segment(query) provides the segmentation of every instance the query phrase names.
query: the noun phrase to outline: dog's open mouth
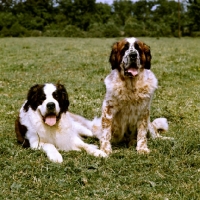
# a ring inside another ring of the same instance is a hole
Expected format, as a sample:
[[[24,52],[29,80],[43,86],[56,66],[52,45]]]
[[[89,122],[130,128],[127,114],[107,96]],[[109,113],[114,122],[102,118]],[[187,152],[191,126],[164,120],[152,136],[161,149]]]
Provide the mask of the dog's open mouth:
[[[124,72],[125,76],[130,76],[131,77],[139,75],[138,74],[138,68],[136,67],[131,67],[127,69],[126,68]]]
[[[57,120],[57,116],[54,114],[49,114],[45,116],[44,119],[45,124],[46,124],[50,126],[52,126],[56,124]]]

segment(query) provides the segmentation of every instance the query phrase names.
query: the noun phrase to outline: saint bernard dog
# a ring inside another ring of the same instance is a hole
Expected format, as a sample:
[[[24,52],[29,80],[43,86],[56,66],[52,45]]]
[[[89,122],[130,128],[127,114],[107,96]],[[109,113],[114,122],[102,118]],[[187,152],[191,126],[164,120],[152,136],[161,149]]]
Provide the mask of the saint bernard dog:
[[[102,108],[102,113],[101,118],[94,119],[93,124],[93,132],[100,141],[100,149],[107,154],[112,153],[111,142],[117,142],[124,141],[131,145],[137,142],[136,149],[138,153],[149,153],[150,151],[147,146],[147,132],[153,138],[162,138],[167,139],[167,137],[162,137],[159,132],[168,130],[168,123],[166,118],[157,118],[151,124],[150,119],[150,106],[154,92],[157,87],[157,80],[153,72],[150,70],[151,66],[151,57],[150,47],[141,41],[135,38],[127,38],[113,44],[109,60],[112,68],[111,73],[105,78],[106,92]]]
[[[52,161],[61,163],[64,160],[58,150],[66,151],[75,150],[79,151],[84,150],[91,155],[105,157],[106,155],[105,153],[97,148],[97,146],[83,142],[82,136],[93,137],[92,131],[87,128],[89,121],[81,116],[70,113],[68,110],[69,103],[67,91],[63,85],[59,83],[56,85],[49,83],[45,84],[37,84],[31,87],[28,93],[26,102],[21,107],[19,115],[15,123],[15,130],[18,142],[24,147],[30,147],[33,149],[41,149],[46,153],[48,158]]]

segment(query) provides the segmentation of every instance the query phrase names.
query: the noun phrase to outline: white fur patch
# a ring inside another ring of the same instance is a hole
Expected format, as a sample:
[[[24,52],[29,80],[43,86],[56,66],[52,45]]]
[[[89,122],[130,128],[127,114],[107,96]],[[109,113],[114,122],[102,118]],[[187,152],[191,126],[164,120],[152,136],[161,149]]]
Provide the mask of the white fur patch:
[[[137,40],[136,38],[132,37],[130,38],[126,38],[126,39],[131,45],[135,43]]]

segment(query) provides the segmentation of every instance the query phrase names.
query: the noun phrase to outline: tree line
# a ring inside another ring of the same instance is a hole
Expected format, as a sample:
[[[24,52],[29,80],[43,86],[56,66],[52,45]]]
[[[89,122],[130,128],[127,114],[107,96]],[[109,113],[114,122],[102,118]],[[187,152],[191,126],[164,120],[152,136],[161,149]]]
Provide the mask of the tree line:
[[[119,0],[114,0],[112,5],[104,3],[97,3],[96,0],[0,0],[0,37],[7,37],[42,36],[86,37],[107,37],[130,36],[150,36],[154,37],[171,36],[200,36],[200,0],[182,0],[177,1],[167,0],[141,0],[137,1]]]

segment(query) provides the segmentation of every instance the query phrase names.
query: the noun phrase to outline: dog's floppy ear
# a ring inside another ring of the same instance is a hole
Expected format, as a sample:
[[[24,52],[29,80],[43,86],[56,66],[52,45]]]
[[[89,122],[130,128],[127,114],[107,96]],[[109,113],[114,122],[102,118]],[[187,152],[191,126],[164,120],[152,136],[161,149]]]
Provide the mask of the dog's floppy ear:
[[[30,88],[27,95],[27,101],[24,106],[24,110],[27,112],[30,106],[31,106],[32,109],[35,110],[37,109],[37,92],[40,87],[44,87],[42,85],[36,84]]]
[[[119,66],[117,65],[119,65],[117,57],[117,52],[118,42],[117,42],[113,44],[112,49],[110,55],[109,61],[111,65],[112,69],[113,70],[119,68]]]
[[[144,67],[146,69],[150,69],[151,67],[151,58],[152,58],[151,54],[150,47],[144,43],[144,52],[146,59],[146,61]]]
[[[63,85],[58,82],[56,85],[57,89],[57,92],[59,96],[59,98],[57,99],[59,103],[60,109],[61,107],[61,112],[66,112],[68,110],[69,104],[68,94],[65,87],[63,86],[65,85]]]

